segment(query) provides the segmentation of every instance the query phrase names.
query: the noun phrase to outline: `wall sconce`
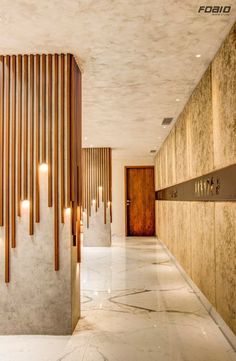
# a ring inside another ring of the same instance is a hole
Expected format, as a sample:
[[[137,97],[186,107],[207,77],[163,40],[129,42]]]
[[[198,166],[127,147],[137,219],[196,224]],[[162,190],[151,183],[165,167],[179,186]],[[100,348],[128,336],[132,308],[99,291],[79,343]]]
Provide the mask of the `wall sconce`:
[[[45,172],[49,171],[48,170],[48,164],[47,163],[44,163],[40,164],[40,171]]]
[[[29,204],[30,204],[29,200],[26,199],[21,202],[23,210],[24,209],[28,209],[29,208]]]
[[[71,213],[71,208],[66,208],[65,211],[65,212],[68,217]]]

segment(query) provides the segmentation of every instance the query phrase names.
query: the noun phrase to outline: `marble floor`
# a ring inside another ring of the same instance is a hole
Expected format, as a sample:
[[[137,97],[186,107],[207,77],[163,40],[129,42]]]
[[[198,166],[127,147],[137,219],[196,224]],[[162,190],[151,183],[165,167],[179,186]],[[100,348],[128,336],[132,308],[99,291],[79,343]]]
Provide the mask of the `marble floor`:
[[[153,238],[131,238],[127,240],[120,238],[116,238],[111,248],[84,248],[81,277],[82,291],[82,316],[72,337],[33,336],[0,336],[0,361],[172,361],[236,361],[235,353],[215,323],[206,311],[193,291],[183,278],[179,271],[162,246]]]

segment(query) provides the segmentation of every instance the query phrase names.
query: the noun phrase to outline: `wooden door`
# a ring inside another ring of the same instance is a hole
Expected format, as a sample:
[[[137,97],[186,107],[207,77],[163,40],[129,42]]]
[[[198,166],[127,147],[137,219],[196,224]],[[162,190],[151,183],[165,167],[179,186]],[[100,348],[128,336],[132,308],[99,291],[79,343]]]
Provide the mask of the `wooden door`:
[[[155,197],[154,174],[154,167],[148,167],[126,167],[125,171],[126,195],[126,236],[155,236]]]

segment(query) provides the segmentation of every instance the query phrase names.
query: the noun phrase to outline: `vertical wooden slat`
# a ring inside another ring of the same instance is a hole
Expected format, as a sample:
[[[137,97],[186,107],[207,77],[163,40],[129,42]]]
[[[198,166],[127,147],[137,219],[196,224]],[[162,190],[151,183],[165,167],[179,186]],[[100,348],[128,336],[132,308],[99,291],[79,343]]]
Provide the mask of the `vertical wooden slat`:
[[[28,56],[24,54],[23,61],[23,74],[24,78],[23,87],[23,128],[24,126],[23,133],[24,137],[23,138],[23,198],[25,201],[28,197]]]
[[[46,163],[46,56],[44,53],[41,57],[42,64],[41,67],[42,90],[41,101],[42,101],[41,106],[41,111],[42,131],[42,139],[41,137],[42,143],[41,147],[42,151],[42,159],[41,157],[42,163]]]
[[[99,204],[99,198],[98,194],[99,192],[98,171],[98,153],[99,149],[96,149],[95,152],[95,158],[96,156],[95,161],[96,177],[96,211],[98,210]]]
[[[92,151],[90,147],[89,152],[89,214],[91,217],[91,213],[92,197]]]
[[[110,209],[110,221],[112,224],[112,152],[110,147],[109,150],[109,193]]]
[[[29,142],[30,150],[30,157],[29,162],[30,166],[29,171],[29,222],[29,234],[33,236],[34,230],[34,56],[30,54],[29,72],[30,76],[29,81],[29,112],[30,134],[30,138]]]
[[[18,54],[17,59],[17,216],[21,217],[21,208],[22,188],[22,178],[21,174],[22,162],[22,56]]]
[[[108,205],[109,197],[109,148],[107,148],[105,149],[106,157],[106,163],[105,161],[106,165],[106,200]]]
[[[98,148],[97,151],[97,159],[98,175],[98,209],[100,206],[100,148]]]
[[[11,60],[11,116],[10,120],[11,128],[11,198],[10,196],[11,202],[11,223],[10,221],[11,229],[11,245],[14,249],[16,245],[15,232],[15,228],[16,224],[15,220],[16,216],[16,190],[15,192],[16,186],[16,172],[15,168],[16,152],[16,57],[12,55]]]
[[[54,83],[53,85],[54,97],[54,141],[53,146],[54,162],[53,166],[54,170],[53,174],[54,192],[54,249],[55,247],[54,256],[55,256],[54,261],[55,271],[59,271],[59,234],[58,199],[58,55],[54,55]]]
[[[60,204],[61,218],[61,222],[64,223],[64,218],[65,198],[65,182],[64,178],[65,174],[64,169],[64,55],[61,55],[60,58],[61,62],[60,63]]]
[[[80,233],[80,227],[81,211],[81,206],[78,206],[77,209],[77,220],[76,231],[77,247],[77,262],[81,262],[81,250]]]
[[[40,152],[40,56],[36,54],[35,61],[35,219],[36,223],[40,223],[40,191],[39,174]]]
[[[95,149],[91,148],[91,164],[90,168],[91,174],[91,195],[92,203],[93,205],[94,195],[94,150]]]
[[[66,199],[67,207],[70,207],[71,194],[70,183],[71,170],[70,155],[70,146],[71,136],[70,127],[71,129],[70,120],[70,88],[71,84],[70,80],[71,70],[71,55],[67,53],[66,66],[66,118],[67,138],[67,154],[66,165],[67,173],[66,171],[67,185]]]
[[[9,224],[9,207],[10,203],[9,184],[10,179],[9,176],[9,170],[10,148],[9,149],[10,141],[10,118],[9,120],[10,114],[10,57],[6,55],[5,60],[5,107],[4,105],[5,111],[5,116],[4,120],[5,126],[5,180],[5,211],[5,281],[7,284],[10,280],[10,242],[9,231],[10,233]]]
[[[101,204],[103,201],[103,192],[104,190],[103,185],[104,187],[103,182],[103,151],[102,149],[104,148],[100,148],[100,166],[101,172],[100,170],[101,175],[100,173],[101,181],[100,179],[101,187]]]
[[[82,174],[83,178],[82,185],[83,190],[82,191],[82,211],[86,210],[85,209],[86,195],[86,182],[85,165],[85,153],[86,152],[82,151]]]
[[[4,57],[0,55],[0,226],[3,226],[4,222]]]
[[[75,67],[74,59],[72,59],[71,64],[71,92],[70,96],[71,112],[71,124],[70,149],[71,173],[70,180],[72,208],[71,225],[72,229],[73,241],[73,245],[76,246],[76,214],[77,206],[76,208],[77,196],[77,170],[76,147],[76,136],[77,132],[76,113],[75,97],[76,91]]]
[[[53,203],[52,198],[52,55],[47,55],[48,63],[47,73],[48,79],[48,93],[47,91],[48,97],[48,117],[47,115],[48,123],[48,143],[47,141],[48,149],[48,207],[52,207]]]
[[[107,214],[106,210],[107,204],[107,184],[106,180],[107,182],[106,175],[106,148],[103,148],[103,161],[104,167],[103,165],[104,177],[103,175],[104,179],[104,205],[103,203],[104,209],[104,224],[108,223],[107,222],[107,216],[106,218]]]

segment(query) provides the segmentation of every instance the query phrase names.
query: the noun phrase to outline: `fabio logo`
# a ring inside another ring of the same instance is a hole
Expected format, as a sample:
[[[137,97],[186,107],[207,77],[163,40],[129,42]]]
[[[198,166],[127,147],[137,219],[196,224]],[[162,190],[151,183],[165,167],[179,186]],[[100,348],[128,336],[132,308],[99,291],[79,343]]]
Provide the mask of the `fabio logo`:
[[[202,13],[216,15],[227,15],[229,14],[231,10],[231,6],[200,6],[198,10],[198,13]]]

